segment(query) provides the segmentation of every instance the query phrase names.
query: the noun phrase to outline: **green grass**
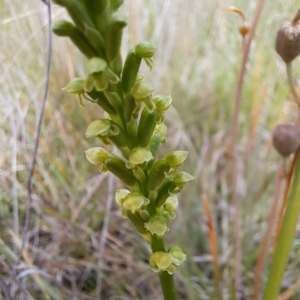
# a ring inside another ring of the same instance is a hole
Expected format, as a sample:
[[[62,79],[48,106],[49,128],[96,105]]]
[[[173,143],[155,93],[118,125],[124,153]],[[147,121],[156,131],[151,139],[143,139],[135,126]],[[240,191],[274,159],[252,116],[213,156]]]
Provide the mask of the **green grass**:
[[[157,93],[172,94],[174,107],[166,113],[166,122],[169,128],[168,143],[160,150],[165,153],[179,148],[190,152],[185,170],[198,177],[180,194],[180,206],[167,241],[175,241],[188,255],[188,261],[177,271],[176,280],[181,299],[209,299],[214,289],[211,260],[205,217],[200,196],[204,191],[208,196],[216,223],[219,247],[219,258],[223,279],[223,295],[230,295],[233,257],[232,206],[228,199],[228,167],[219,168],[221,151],[228,142],[236,77],[241,58],[240,39],[237,30],[240,21],[237,16],[222,10],[225,5],[236,5],[251,19],[257,1],[220,1],[218,6],[215,1],[143,1],[131,0],[125,2],[123,10],[129,17],[129,25],[124,34],[123,56],[138,42],[146,39],[157,46],[152,74],[143,66],[147,79],[157,88]],[[67,300],[73,295],[82,300],[89,292],[83,274],[92,272],[100,264],[104,271],[102,299],[116,299],[122,296],[128,299],[161,299],[158,278],[149,267],[147,261],[150,251],[127,221],[121,218],[119,209],[114,202],[111,212],[104,258],[99,262],[99,244],[107,196],[107,175],[101,175],[85,159],[84,150],[94,146],[93,142],[84,138],[84,133],[89,123],[102,115],[101,111],[88,102],[82,109],[76,99],[60,90],[73,78],[82,74],[83,57],[67,40],[53,36],[53,55],[49,94],[45,113],[34,184],[34,212],[30,224],[28,253],[40,277],[57,288],[46,287],[44,293],[51,294],[58,290]],[[22,228],[26,205],[25,183],[32,153],[36,119],[44,83],[46,52],[45,28],[46,23],[46,9],[42,2],[30,0],[26,4],[5,0],[0,9],[1,21],[0,34],[2,42],[0,46],[1,73],[0,78],[0,242],[0,275],[16,299],[27,291],[35,299],[42,299],[41,290],[31,276],[26,274],[17,280],[8,280],[13,273],[12,267],[16,264],[18,273],[33,268],[15,259]],[[271,141],[272,130],[278,123],[291,120],[295,106],[285,99],[290,98],[284,65],[274,51],[274,40],[277,28],[299,9],[294,1],[266,1],[251,51],[243,93],[239,132],[239,186],[241,194],[242,234],[242,273],[243,293],[248,300],[251,295],[256,255],[263,236],[271,203],[279,157],[272,148]],[[295,275],[299,247],[295,241],[284,281],[283,288],[289,287],[298,279]],[[63,10],[53,5],[53,18],[61,17]],[[294,64],[294,77],[298,78],[300,71],[298,58]],[[23,282],[24,292],[15,290]],[[269,268],[266,264],[264,280]],[[117,188],[121,183],[115,182]]]

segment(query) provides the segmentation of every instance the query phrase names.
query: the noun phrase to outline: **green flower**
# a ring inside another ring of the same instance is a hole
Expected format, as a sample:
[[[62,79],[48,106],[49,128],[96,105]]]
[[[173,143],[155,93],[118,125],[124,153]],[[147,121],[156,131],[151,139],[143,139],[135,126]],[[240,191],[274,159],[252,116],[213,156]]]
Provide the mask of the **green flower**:
[[[173,259],[172,262],[177,268],[183,262],[185,261],[187,256],[186,255],[181,249],[181,248],[176,246],[171,248],[168,251],[169,255],[170,253]]]
[[[85,79],[77,77],[73,79],[61,90],[63,90],[70,93],[75,94],[76,94],[80,95],[84,93],[84,89]]]
[[[104,162],[108,156],[109,154],[104,148],[98,147],[93,147],[95,148],[91,148],[85,151],[85,154],[88,161],[94,165],[101,166]]]
[[[177,209],[178,205],[178,201],[177,197],[173,196],[167,199],[164,205],[164,211],[169,214],[168,215],[170,219],[174,219],[176,216],[175,212],[173,212]]]
[[[138,210],[144,206],[148,205],[150,203],[149,199],[146,198],[142,195],[136,192],[131,192],[133,193],[130,193],[126,196],[122,205],[126,210],[130,210],[133,214]]]
[[[188,151],[176,151],[169,153],[166,157],[166,161],[169,166],[175,169],[180,167],[184,162],[188,155]]]
[[[85,70],[86,75],[87,73],[87,78],[85,82],[85,89],[87,92],[91,92],[94,88],[98,91],[104,91],[107,89],[109,81],[110,82],[114,84],[115,84],[119,82],[119,77],[114,73],[112,71],[108,66],[106,61],[102,58],[98,57],[92,57],[88,62],[86,65]]]
[[[108,136],[113,136],[118,135],[120,131],[119,127],[113,124],[112,123],[110,120],[104,119],[99,119],[101,120],[96,120],[91,123],[88,127],[86,131],[85,135],[88,139],[90,137],[95,137],[99,136],[103,137]]]
[[[132,90],[132,94],[135,99],[137,102],[138,103],[144,102],[144,103],[149,111],[153,111],[155,109],[155,105],[152,99],[152,93],[154,92],[155,88],[151,85],[148,83],[141,81],[137,81],[133,87]]]
[[[126,166],[129,169],[144,169],[147,165],[149,161],[153,158],[153,156],[150,150],[143,148],[137,147],[132,150],[129,156]]]
[[[157,251],[159,252],[156,252],[151,255],[149,263],[152,269],[156,272],[167,271],[170,275],[173,274],[176,269],[176,266],[172,264],[173,261],[172,256],[171,254],[161,251]]]
[[[149,231],[154,235],[154,234],[158,236],[163,236],[167,231],[168,233],[169,229],[167,226],[167,220],[163,215],[159,214],[156,214],[151,216],[148,223],[145,223],[145,228]]]

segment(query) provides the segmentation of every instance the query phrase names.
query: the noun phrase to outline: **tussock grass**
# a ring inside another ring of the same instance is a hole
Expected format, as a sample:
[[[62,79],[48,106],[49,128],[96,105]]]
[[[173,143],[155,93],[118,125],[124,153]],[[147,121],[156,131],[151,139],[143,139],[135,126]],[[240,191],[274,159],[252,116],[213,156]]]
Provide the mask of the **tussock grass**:
[[[5,0],[0,9],[1,21],[0,130],[0,284],[3,298],[7,289],[15,299],[61,299],[93,299],[97,270],[103,269],[103,299],[161,299],[157,278],[146,262],[149,252],[148,246],[140,243],[135,232],[121,217],[114,202],[110,214],[104,256],[99,260],[100,237],[107,202],[108,176],[99,174],[95,168],[86,162],[83,151],[94,145],[83,137],[85,130],[91,121],[102,115],[101,111],[88,103],[82,109],[76,99],[61,91],[71,77],[82,74],[82,55],[65,39],[54,37],[50,87],[34,179],[34,208],[28,233],[29,243],[26,248],[28,259],[17,260],[27,199],[25,183],[32,152],[35,128],[44,81],[46,46],[45,41],[46,10],[42,2],[30,0],[26,4]],[[215,221],[219,248],[219,259],[224,299],[230,299],[232,268],[232,205],[228,198],[228,167],[221,154],[228,140],[228,132],[231,121],[236,74],[241,59],[240,40],[237,30],[240,19],[221,9],[228,4],[240,7],[248,18],[252,17],[256,1],[197,1],[193,0],[153,1],[125,1],[123,9],[129,17],[129,25],[124,38],[124,54],[138,42],[148,40],[158,47],[153,72],[144,71],[159,93],[173,93],[174,107],[166,114],[170,141],[163,151],[179,148],[190,151],[187,171],[198,177],[180,196],[180,213],[171,228],[170,239],[176,240],[188,255],[188,261],[180,268],[177,276],[178,288],[182,299],[209,299],[214,291],[213,272],[205,216],[201,201],[201,193],[207,194]],[[289,121],[295,108],[293,103],[284,101],[290,96],[285,74],[285,68],[273,48],[276,28],[298,9],[293,1],[266,1],[251,51],[243,93],[239,133],[238,190],[241,196],[242,232],[242,293],[247,300],[252,293],[253,272],[258,249],[264,233],[274,187],[274,179],[279,157],[271,147],[271,130],[283,120]],[[283,287],[289,287],[298,280],[299,232],[297,233]],[[53,6],[53,18],[61,16],[63,12],[59,7]],[[294,65],[295,79],[300,73],[297,61]]]

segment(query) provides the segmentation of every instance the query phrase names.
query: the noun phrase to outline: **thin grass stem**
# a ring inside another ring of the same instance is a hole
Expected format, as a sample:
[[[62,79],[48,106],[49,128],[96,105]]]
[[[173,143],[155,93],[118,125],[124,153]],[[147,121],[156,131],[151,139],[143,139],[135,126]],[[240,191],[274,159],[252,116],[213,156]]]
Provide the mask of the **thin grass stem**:
[[[218,247],[216,231],[212,214],[210,207],[208,198],[206,194],[203,194],[202,197],[203,204],[207,218],[208,235],[210,243],[213,262],[213,270],[214,278],[216,289],[216,296],[219,300],[223,299],[220,284],[220,276],[218,260]]]
[[[241,250],[240,227],[240,205],[237,192],[237,175],[236,148],[236,144],[238,132],[238,124],[239,114],[241,102],[241,96],[243,84],[244,77],[246,72],[246,63],[247,63],[250,50],[250,46],[253,39],[259,18],[264,4],[264,0],[259,0],[256,10],[255,15],[248,37],[244,43],[242,61],[238,76],[237,84],[234,103],[234,109],[231,127],[230,142],[230,151],[232,159],[231,174],[231,185],[232,201],[234,208],[234,225],[233,223],[234,231],[234,286],[236,292],[240,290],[241,272]]]
[[[47,51],[46,68],[45,83],[38,120],[35,139],[34,143],[34,147],[32,156],[32,160],[27,181],[27,185],[28,199],[25,219],[22,236],[21,254],[22,254],[24,247],[26,243],[26,235],[29,227],[30,215],[32,207],[32,182],[35,168],[37,159],[37,152],[38,150],[41,131],[44,114],[45,108],[49,87],[49,83],[51,62],[52,35],[51,30],[52,23],[51,20],[52,19],[51,14],[51,0],[41,0],[46,4],[47,8],[48,23],[47,32]]]

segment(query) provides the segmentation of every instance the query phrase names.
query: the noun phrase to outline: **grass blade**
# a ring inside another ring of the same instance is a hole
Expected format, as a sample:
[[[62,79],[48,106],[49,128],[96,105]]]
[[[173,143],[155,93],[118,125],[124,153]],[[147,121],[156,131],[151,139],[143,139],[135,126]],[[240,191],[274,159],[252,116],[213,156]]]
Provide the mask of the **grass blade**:
[[[300,210],[300,187],[299,183],[300,177],[300,162],[299,155],[297,155],[293,181],[290,194],[288,200],[286,211],[284,215],[282,226],[279,237],[278,242],[274,255],[265,290],[263,296],[263,300],[275,300],[278,296],[285,269],[288,261],[290,251],[294,237],[294,234],[297,223]]]

